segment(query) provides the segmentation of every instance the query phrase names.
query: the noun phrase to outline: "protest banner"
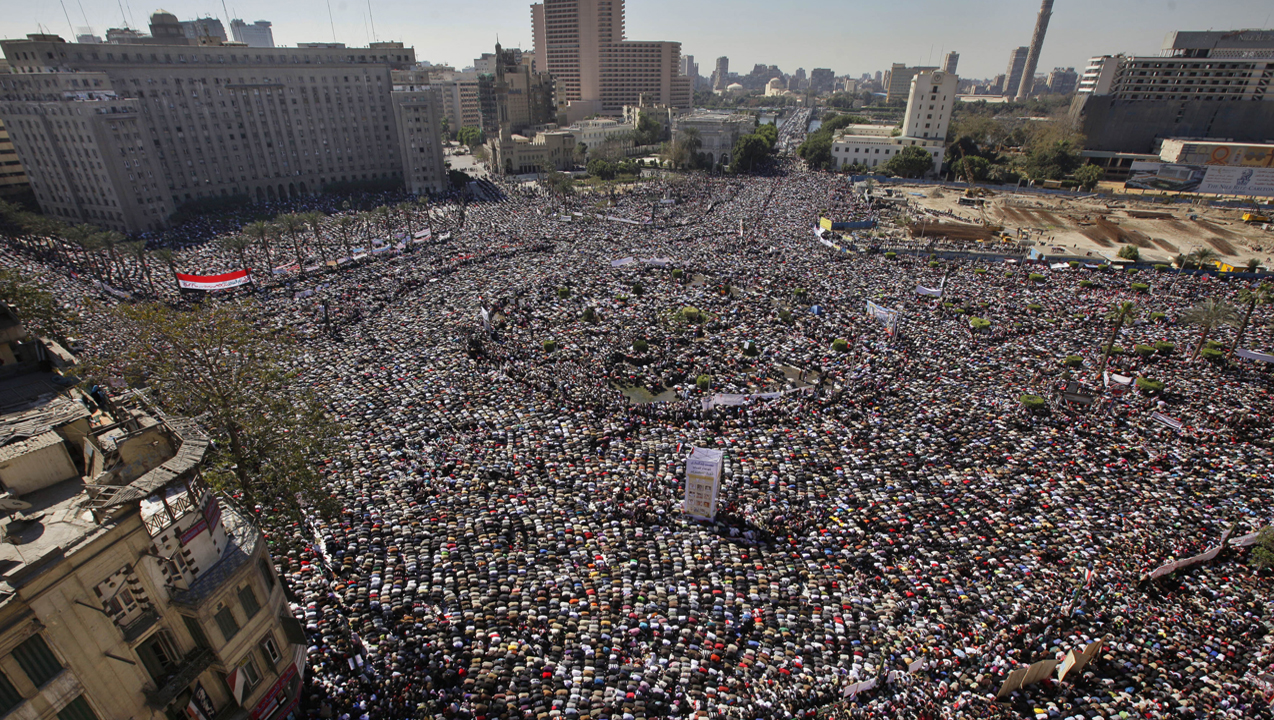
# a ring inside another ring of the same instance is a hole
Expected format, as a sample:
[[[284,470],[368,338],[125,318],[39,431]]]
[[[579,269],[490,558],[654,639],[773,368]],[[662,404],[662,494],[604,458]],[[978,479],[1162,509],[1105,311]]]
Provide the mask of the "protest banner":
[[[211,291],[232,288],[251,282],[250,273],[248,269],[241,269],[222,274],[205,276],[175,273],[180,288],[186,290],[192,290]]]

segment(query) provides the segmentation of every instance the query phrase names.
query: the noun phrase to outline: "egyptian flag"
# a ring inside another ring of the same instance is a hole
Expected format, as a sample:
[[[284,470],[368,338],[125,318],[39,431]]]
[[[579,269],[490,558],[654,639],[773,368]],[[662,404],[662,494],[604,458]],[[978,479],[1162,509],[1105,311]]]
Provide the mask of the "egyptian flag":
[[[175,273],[180,289],[211,291],[230,288],[250,283],[250,272],[247,268],[222,274],[205,276]]]
[[[237,667],[226,676],[225,681],[230,688],[237,704],[242,705],[248,682],[246,676],[241,667]]]

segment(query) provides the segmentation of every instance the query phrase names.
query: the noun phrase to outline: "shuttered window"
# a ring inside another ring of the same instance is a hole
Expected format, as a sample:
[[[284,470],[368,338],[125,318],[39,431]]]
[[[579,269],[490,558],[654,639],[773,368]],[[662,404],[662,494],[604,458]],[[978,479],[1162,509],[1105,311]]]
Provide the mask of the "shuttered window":
[[[4,673],[0,673],[0,714],[7,713],[22,702],[24,698],[17,691]]]
[[[36,687],[42,686],[61,672],[63,668],[40,635],[34,635],[15,648],[12,654]]]
[[[61,711],[57,715],[58,720],[98,720],[97,716],[87,702],[82,694],[71,702]]]

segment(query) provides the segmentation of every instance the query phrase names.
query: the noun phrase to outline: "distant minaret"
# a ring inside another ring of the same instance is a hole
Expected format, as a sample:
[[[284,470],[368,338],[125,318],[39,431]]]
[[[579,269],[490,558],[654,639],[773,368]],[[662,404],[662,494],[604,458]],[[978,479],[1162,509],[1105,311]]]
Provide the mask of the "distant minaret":
[[[1052,12],[1053,0],[1043,0],[1022,77],[1015,99],[1020,102],[1028,99],[1032,88],[1036,69]]]

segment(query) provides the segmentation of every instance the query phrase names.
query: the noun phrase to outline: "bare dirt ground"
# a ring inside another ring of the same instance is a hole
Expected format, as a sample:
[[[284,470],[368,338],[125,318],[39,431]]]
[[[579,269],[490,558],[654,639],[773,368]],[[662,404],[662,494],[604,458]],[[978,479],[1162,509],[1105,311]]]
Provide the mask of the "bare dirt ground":
[[[1274,232],[1241,222],[1242,210],[1186,206],[1168,207],[1155,203],[1097,197],[1080,200],[1032,194],[992,192],[986,199],[985,216],[994,223],[1004,224],[1006,232],[1018,235],[1018,230],[1026,230],[1039,246],[1064,248],[1065,252],[1081,256],[1113,256],[1123,244],[1136,245],[1143,261],[1168,263],[1178,255],[1202,247],[1214,249],[1223,261],[1238,267],[1245,266],[1250,258],[1257,258],[1266,269],[1274,268]],[[927,209],[954,214],[958,218],[943,217],[942,222],[963,221],[979,225],[982,219],[976,208],[958,205],[963,189],[926,186],[896,186],[912,201]]]

